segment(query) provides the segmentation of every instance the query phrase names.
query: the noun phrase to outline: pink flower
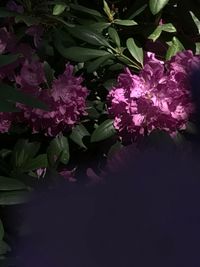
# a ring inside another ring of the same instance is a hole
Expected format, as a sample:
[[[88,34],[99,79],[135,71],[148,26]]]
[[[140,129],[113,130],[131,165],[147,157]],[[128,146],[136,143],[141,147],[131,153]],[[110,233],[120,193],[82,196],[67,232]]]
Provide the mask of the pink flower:
[[[20,104],[17,105],[22,109],[22,113],[18,117],[19,121],[23,121],[27,122],[32,129],[33,133],[42,132],[46,135],[53,136],[57,135],[60,132],[71,129],[79,120],[81,116],[87,114],[85,110],[86,106],[86,98],[88,94],[88,91],[86,87],[82,86],[83,78],[74,76],[73,71],[73,65],[67,65],[64,73],[54,80],[51,90],[43,89],[39,88],[39,82],[42,82],[42,76],[40,76],[40,73],[36,67],[38,63],[31,68],[31,75],[29,75],[29,70],[27,70],[27,66],[25,66],[24,75],[19,77],[21,79],[18,83],[22,84],[22,90],[28,92],[32,95],[36,96],[42,101],[48,105],[50,111],[46,111],[38,109],[32,109]],[[24,85],[24,79],[26,83]]]
[[[6,6],[7,9],[11,11],[19,13],[23,13],[24,11],[24,9],[22,5],[20,5],[16,4],[16,2],[12,0],[8,1],[8,2]]]
[[[12,121],[12,114],[10,113],[4,112],[0,112],[0,133],[7,133],[9,131]]]
[[[188,121],[190,116],[194,111],[194,107],[191,98],[189,79],[189,75],[195,66],[196,68],[200,63],[200,56],[194,56],[191,51],[186,51],[179,53],[170,60],[166,62],[158,60],[153,53],[147,53],[143,70],[137,75],[132,74],[128,68],[118,77],[118,85],[112,88],[112,89],[109,93],[108,98],[110,105],[108,109],[109,113],[114,119],[114,126],[122,138],[134,141],[145,133],[150,134],[152,130],[156,129],[165,130],[172,136],[176,134],[178,130],[185,129],[187,121]]]

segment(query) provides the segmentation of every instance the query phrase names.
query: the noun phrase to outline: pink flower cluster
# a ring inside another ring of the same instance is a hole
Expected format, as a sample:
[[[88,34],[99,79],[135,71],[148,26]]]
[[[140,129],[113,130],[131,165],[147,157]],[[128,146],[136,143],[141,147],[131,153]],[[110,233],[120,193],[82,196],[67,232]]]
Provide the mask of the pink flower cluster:
[[[83,78],[74,76],[73,71],[74,67],[67,63],[64,73],[54,80],[51,89],[42,89],[41,84],[45,82],[43,66],[39,61],[25,61],[23,67],[22,65],[20,76],[16,78],[16,82],[20,85],[22,90],[41,100],[48,105],[50,111],[46,111],[39,109],[31,108],[18,103],[18,107],[22,110],[18,117],[18,121],[28,124],[31,128],[33,133],[43,132],[45,135],[54,136],[58,134],[59,132],[64,131],[72,127],[79,120],[81,115],[86,115],[85,109],[86,103],[86,98],[88,94],[88,91],[86,87],[82,86]]]
[[[191,100],[191,96],[189,79],[189,75],[194,68],[199,66],[200,62],[200,56],[194,56],[191,50],[179,52],[168,61],[166,62],[156,59],[154,54],[149,52],[146,55],[144,67],[140,72],[139,75],[132,74],[130,70],[126,68],[125,72],[119,75],[117,86],[113,87],[109,93],[108,98],[110,105],[108,109],[109,113],[114,119],[114,126],[122,138],[133,141],[142,135],[152,133],[150,132],[155,129],[166,130],[172,137],[180,130],[185,129],[186,123],[191,115],[194,111],[194,107]]]

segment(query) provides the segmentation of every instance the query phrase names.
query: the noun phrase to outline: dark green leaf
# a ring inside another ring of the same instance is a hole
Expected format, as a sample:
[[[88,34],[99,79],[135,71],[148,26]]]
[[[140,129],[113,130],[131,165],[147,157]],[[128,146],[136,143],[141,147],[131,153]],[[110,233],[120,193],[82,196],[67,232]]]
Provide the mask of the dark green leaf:
[[[77,47],[64,48],[64,46],[60,46],[56,48],[58,49],[58,50],[61,54],[62,55],[68,59],[71,60],[78,62],[83,62],[99,57],[107,55],[110,55],[110,53],[104,50],[90,49],[89,48]]]
[[[109,6],[105,0],[103,0],[103,6],[104,4],[103,9],[104,11],[110,20],[112,21],[113,17],[113,14]]]
[[[199,35],[200,33],[200,22],[198,18],[196,17],[192,11],[189,11],[190,15],[191,15],[194,22],[198,30]]]
[[[132,19],[144,11],[148,5],[149,4],[145,4],[137,10],[130,16],[129,17],[128,19],[131,20]]]
[[[91,137],[91,142],[96,142],[104,140],[111,137],[115,135],[116,131],[114,128],[113,124],[113,120],[109,119],[106,120],[95,129]]]
[[[15,107],[14,103],[7,102],[6,100],[0,100],[0,112],[20,112],[18,111],[20,110]]]
[[[110,158],[118,151],[123,147],[122,143],[118,141],[113,145],[112,145],[108,153],[107,157]]]
[[[120,39],[118,33],[114,28],[110,27],[108,30],[108,33],[110,37],[117,46],[119,48],[121,46],[120,43]]]
[[[87,27],[94,31],[99,32],[97,33],[101,33],[104,29],[108,28],[111,24],[112,23],[104,22],[98,22],[96,23],[88,24]]]
[[[63,13],[67,6],[65,3],[60,3],[62,4],[56,4],[53,9],[53,15],[61,15],[59,14]]]
[[[30,196],[29,192],[23,191],[12,191],[10,192],[0,192],[0,205],[12,205],[21,204],[27,202],[29,200],[29,196]]]
[[[19,23],[22,22],[26,24],[27,26],[38,25],[40,23],[40,19],[37,17],[35,17],[23,14],[19,14],[15,16],[15,23]]]
[[[8,54],[6,55],[0,55],[0,67],[2,67],[6,65],[8,65],[16,61],[19,57],[19,55]]]
[[[196,45],[196,49],[195,53],[196,55],[200,55],[200,42],[196,42],[195,45]]]
[[[0,243],[3,238],[4,236],[4,229],[3,224],[0,218]],[[1,253],[0,252],[0,254],[1,254]]]
[[[168,48],[166,56],[166,60],[169,60],[172,56],[176,55],[176,53],[184,50],[185,49],[181,42],[175,37],[173,37],[171,46]]]
[[[81,147],[85,149],[86,149],[86,147],[83,142],[83,138],[86,136],[89,136],[90,135],[86,128],[81,124],[78,125],[72,129],[72,134],[71,132],[70,138],[77,144]]]
[[[46,80],[49,87],[51,87],[54,77],[54,71],[50,66],[48,63],[48,62],[45,61],[44,64],[44,68]]]
[[[68,140],[66,136],[61,135],[56,137],[50,142],[50,144],[47,150],[47,154],[48,160],[51,166],[54,166],[58,159],[60,159],[60,162],[64,163],[62,164],[67,164],[69,160],[70,157],[69,150]]]
[[[7,100],[14,102],[18,102],[32,107],[42,109],[47,110],[47,106],[39,100],[37,98],[29,96],[29,95],[19,91],[12,87],[6,84],[0,84],[0,95],[1,99],[8,101]]]
[[[18,13],[10,11],[8,11],[8,9],[1,7],[0,8],[0,18],[3,18],[12,17],[18,14]]]
[[[129,38],[129,40],[128,38],[126,44],[129,51],[135,60],[136,59],[142,66],[143,64],[143,49],[138,47],[135,42],[133,38]]]
[[[101,13],[98,12],[98,11],[88,8],[87,8],[84,6],[76,4],[70,4],[70,7],[75,10],[88,14],[99,17],[102,17]]]
[[[125,20],[115,19],[114,22],[116,24],[124,26],[133,26],[139,24],[133,20]]]
[[[40,155],[39,155],[33,159],[29,160],[23,167],[23,171],[28,171],[35,170],[41,168],[46,168],[48,165],[47,155],[46,154],[42,154]]]
[[[6,254],[6,253],[11,251],[11,249],[9,245],[3,240],[0,240],[0,255],[2,255]],[[8,267],[8,265],[5,265],[5,267]]]
[[[26,189],[26,185],[22,183],[22,182],[16,179],[4,177],[2,176],[0,176],[0,191],[7,191],[18,190],[22,190]]]
[[[106,61],[111,58],[113,58],[113,56],[114,55],[110,54],[108,55],[107,55],[100,57],[95,60],[91,62],[87,65],[87,72],[90,73],[94,72],[96,70]]]
[[[114,85],[116,85],[116,79],[111,79],[107,80],[106,83],[105,81],[103,85],[107,90],[111,90]]]
[[[104,36],[83,26],[77,26],[72,29],[68,29],[68,30],[73,36],[86,42],[90,44],[101,46],[111,47],[110,46],[110,45],[106,39],[105,40]]]
[[[167,4],[169,1],[170,0],[149,0],[149,6],[151,11],[153,15],[155,15],[161,11]]]

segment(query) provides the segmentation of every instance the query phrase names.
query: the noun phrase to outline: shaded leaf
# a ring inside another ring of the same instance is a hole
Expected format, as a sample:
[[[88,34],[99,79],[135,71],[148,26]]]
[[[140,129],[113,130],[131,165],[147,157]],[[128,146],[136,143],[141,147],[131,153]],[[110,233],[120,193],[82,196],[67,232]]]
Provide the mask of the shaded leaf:
[[[96,142],[104,140],[111,137],[115,135],[116,131],[114,128],[113,124],[113,120],[109,119],[106,120],[97,127],[94,131],[91,137],[91,142]]]
[[[2,67],[6,65],[10,64],[16,61],[19,57],[19,55],[9,54],[5,55],[0,55],[0,67]]]
[[[102,14],[99,12],[93,9],[88,8],[84,6],[76,4],[72,4],[71,2],[70,6],[72,9],[88,14],[99,17],[102,17]]]
[[[110,46],[110,45],[106,39],[105,40],[104,36],[83,26],[77,26],[72,29],[68,29],[68,30],[73,36],[86,42],[90,44],[101,46],[111,47]]]
[[[149,4],[145,4],[137,10],[131,15],[130,15],[128,19],[131,20],[132,19],[143,12],[146,8],[148,5]]]
[[[51,87],[54,77],[54,71],[48,63],[48,62],[45,61],[44,64],[44,70],[47,83],[49,87]]]
[[[90,134],[85,127],[81,124],[78,125],[72,129],[72,133],[70,134],[70,138],[77,144],[81,147],[85,149],[88,148],[84,145],[83,140],[83,138],[86,136],[90,136]]]
[[[115,57],[111,54],[107,55],[100,57],[95,60],[91,62],[89,62],[89,64],[87,66],[87,72],[90,73],[91,73],[98,69],[103,63],[109,59]]]
[[[30,194],[29,192],[23,191],[12,191],[10,192],[0,192],[0,205],[13,205],[25,203],[29,200]]]
[[[0,176],[0,191],[7,191],[18,190],[22,190],[26,189],[26,185],[20,181],[16,179]]]
[[[39,155],[33,159],[29,160],[23,167],[23,171],[28,171],[35,170],[41,168],[46,168],[48,165],[47,154],[43,154]]]
[[[70,156],[69,151],[69,146],[67,137],[61,135],[56,137],[50,142],[49,148],[48,146],[47,150],[47,154],[48,160],[51,166],[54,166],[58,159],[60,159],[58,160],[64,164],[67,164],[69,160]]]
[[[0,243],[3,238],[4,236],[4,229],[3,224],[0,218]],[[0,253],[1,255],[1,251]]]
[[[110,53],[104,50],[100,50],[87,48],[79,47],[75,46],[77,47],[64,48],[64,46],[60,46],[56,48],[58,49],[58,50],[61,54],[62,55],[68,59],[71,60],[78,62],[83,62],[99,57],[107,55],[110,55]]]

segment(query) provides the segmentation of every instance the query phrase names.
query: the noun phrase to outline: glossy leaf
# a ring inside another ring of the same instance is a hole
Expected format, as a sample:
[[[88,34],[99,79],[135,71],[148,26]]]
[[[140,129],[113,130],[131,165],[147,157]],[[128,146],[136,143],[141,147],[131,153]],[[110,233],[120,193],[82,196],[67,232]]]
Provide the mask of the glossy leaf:
[[[151,40],[156,41],[159,37],[161,35],[162,31],[169,32],[176,32],[176,28],[174,27],[172,23],[166,23],[168,24],[159,25],[154,31],[148,38],[149,39],[153,39]]]
[[[145,4],[137,10],[131,15],[127,18],[130,20],[142,13],[146,8],[147,8],[148,4]]]
[[[111,137],[115,135],[116,131],[114,128],[113,124],[113,120],[109,119],[106,120],[97,127],[94,131],[91,137],[91,142],[96,142],[104,140]]]
[[[68,140],[66,136],[61,135],[56,137],[50,142],[50,144],[47,150],[47,154],[48,160],[51,166],[54,166],[58,159],[60,159],[58,160],[64,164],[67,164],[68,162],[70,157]]]
[[[133,26],[139,24],[133,20],[125,20],[115,19],[114,22],[116,24],[124,26]]]
[[[143,65],[143,49],[138,47],[135,42],[133,38],[129,38],[129,40],[128,38],[126,44],[129,51],[133,57],[134,58],[142,65]]]
[[[200,42],[196,42],[195,44],[196,48],[195,54],[198,55],[200,55]]]
[[[119,49],[120,45],[120,39],[118,33],[114,28],[110,27],[108,30],[108,33],[110,37],[117,46]]]
[[[104,22],[96,22],[98,23],[93,23],[88,25],[87,27],[94,31],[99,32],[97,33],[101,33],[104,29],[108,28],[111,24],[112,23]]]
[[[167,4],[169,1],[170,0],[149,0],[149,6],[152,13],[154,15],[158,14]]]
[[[83,142],[83,138],[86,136],[90,136],[90,134],[85,127],[81,124],[78,125],[72,129],[72,133],[70,134],[70,138],[77,144],[81,147],[85,149],[87,148]]]
[[[53,9],[53,15],[59,15],[63,13],[67,6],[65,3],[60,3],[62,4],[56,4]]]
[[[26,189],[26,185],[20,181],[16,179],[0,176],[0,191],[7,191],[18,190],[22,190]]]
[[[172,43],[168,49],[166,55],[166,60],[169,60],[172,56],[176,55],[176,53],[184,50],[185,49],[181,42],[177,39],[179,38],[173,37],[172,42]]]
[[[189,11],[190,15],[191,15],[194,22],[198,30],[199,35],[200,33],[200,22],[198,18],[196,17],[192,11]]]
[[[73,28],[68,30],[73,36],[86,42],[93,45],[102,46],[110,47],[110,45],[106,39],[105,40],[104,36],[83,26],[77,26]]]
[[[90,49],[91,48],[75,47],[65,48],[62,46],[58,47],[57,47],[59,52],[65,57],[70,60],[72,60],[76,62],[83,62],[103,56],[108,55],[110,55],[110,53],[104,50]]]

